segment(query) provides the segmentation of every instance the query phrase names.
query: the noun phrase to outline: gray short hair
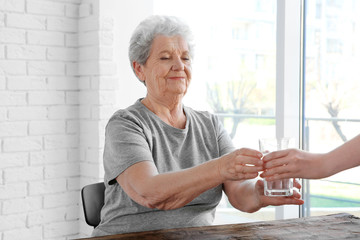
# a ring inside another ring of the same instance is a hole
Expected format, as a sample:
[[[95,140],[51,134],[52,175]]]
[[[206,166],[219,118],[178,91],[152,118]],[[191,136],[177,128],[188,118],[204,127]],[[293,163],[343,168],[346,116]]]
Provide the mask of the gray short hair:
[[[149,56],[152,43],[154,38],[159,35],[172,36],[179,35],[187,42],[190,56],[193,60],[194,55],[193,50],[194,46],[192,33],[188,25],[186,24],[178,18],[171,16],[164,16],[154,15],[147,18],[140,23],[134,31],[130,40],[129,51],[129,58],[131,66],[134,72],[133,63],[134,61],[144,66]]]

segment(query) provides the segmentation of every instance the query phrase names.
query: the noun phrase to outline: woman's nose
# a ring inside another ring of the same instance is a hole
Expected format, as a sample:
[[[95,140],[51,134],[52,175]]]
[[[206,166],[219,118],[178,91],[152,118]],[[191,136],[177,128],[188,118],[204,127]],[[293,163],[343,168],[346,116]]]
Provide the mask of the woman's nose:
[[[174,59],[172,67],[172,70],[178,71],[180,70],[184,70],[184,67],[185,65],[180,57],[178,57]]]

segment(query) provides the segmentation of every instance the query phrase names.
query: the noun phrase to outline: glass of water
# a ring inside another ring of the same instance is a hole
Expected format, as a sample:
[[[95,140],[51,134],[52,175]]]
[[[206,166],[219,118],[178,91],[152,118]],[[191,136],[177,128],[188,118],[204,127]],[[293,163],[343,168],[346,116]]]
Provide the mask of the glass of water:
[[[284,179],[269,181],[264,180],[264,195],[269,196],[293,196],[293,178],[290,179]],[[295,147],[295,138],[260,138],[259,141],[259,150],[265,155],[271,152]]]

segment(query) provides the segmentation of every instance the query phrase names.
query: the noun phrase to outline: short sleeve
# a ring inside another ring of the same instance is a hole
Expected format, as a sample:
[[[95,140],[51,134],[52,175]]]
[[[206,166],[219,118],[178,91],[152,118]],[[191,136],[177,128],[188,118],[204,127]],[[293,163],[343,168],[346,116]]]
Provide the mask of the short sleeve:
[[[106,127],[105,134],[104,159],[105,179],[109,184],[113,183],[115,178],[129,167],[138,162],[150,160],[153,161],[151,150],[151,138],[147,138],[146,130],[139,120],[136,117],[125,111],[117,112],[109,121]]]
[[[217,139],[219,148],[219,152],[220,156],[231,152],[235,150],[232,140],[230,136],[224,127],[219,118],[215,115],[213,115],[213,119],[215,127],[217,130]]]

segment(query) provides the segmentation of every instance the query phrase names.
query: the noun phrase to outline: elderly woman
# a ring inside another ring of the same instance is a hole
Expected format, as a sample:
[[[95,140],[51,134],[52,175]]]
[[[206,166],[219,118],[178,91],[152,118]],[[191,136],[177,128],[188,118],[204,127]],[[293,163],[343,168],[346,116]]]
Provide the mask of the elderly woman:
[[[298,193],[291,197],[282,197],[272,198],[263,196],[263,181],[248,181],[257,177],[262,168],[261,153],[251,149],[235,149],[230,138],[217,118],[210,113],[197,111],[183,105],[182,101],[191,81],[193,50],[191,34],[188,27],[176,18],[164,16],[151,16],[145,20],[136,28],[130,41],[129,56],[132,68],[137,77],[147,88],[147,95],[126,109],[117,111],[107,123],[104,156],[105,178],[105,204],[101,213],[101,223],[93,232],[93,236],[160,229],[212,225],[216,208],[224,191],[235,208],[247,212],[254,212],[267,205],[296,204],[303,204]]]

